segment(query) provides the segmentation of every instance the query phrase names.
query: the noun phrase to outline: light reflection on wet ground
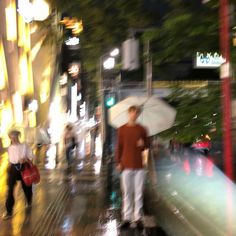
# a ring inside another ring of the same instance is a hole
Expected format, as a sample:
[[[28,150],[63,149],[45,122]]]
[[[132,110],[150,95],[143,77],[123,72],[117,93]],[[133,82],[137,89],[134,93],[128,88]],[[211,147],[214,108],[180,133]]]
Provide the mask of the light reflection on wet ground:
[[[107,183],[107,168],[101,165],[101,159],[98,157],[89,158],[81,158],[74,161],[72,168],[66,168],[66,165],[62,165],[58,168],[48,170],[43,168],[40,169],[41,175],[41,182],[33,188],[34,196],[33,201],[33,205],[31,209],[26,209],[24,197],[21,186],[17,186],[15,192],[16,202],[14,210],[14,215],[12,219],[7,221],[0,220],[0,236],[33,235],[37,236],[50,235],[68,235],[91,236],[142,235],[134,229],[119,232],[121,199],[120,197],[119,184],[116,177],[114,186],[108,188]],[[0,213],[4,211],[4,206],[6,186],[2,184],[1,189]],[[160,235],[151,230],[147,235]],[[7,177],[5,171],[3,177]]]
[[[159,196],[169,207],[177,218],[184,222],[186,228],[190,229],[193,235],[236,235],[236,226],[231,222],[235,222],[236,212],[236,189],[235,184],[228,179],[214,164],[214,158],[200,155],[192,152],[188,152],[181,156],[175,157],[171,157],[164,151],[156,157],[155,162],[157,183],[156,188],[159,194]],[[181,232],[180,225],[176,225],[176,227],[171,226],[165,221],[166,215],[159,216],[159,219],[164,229],[172,234],[181,235],[190,235],[186,232],[178,233]]]

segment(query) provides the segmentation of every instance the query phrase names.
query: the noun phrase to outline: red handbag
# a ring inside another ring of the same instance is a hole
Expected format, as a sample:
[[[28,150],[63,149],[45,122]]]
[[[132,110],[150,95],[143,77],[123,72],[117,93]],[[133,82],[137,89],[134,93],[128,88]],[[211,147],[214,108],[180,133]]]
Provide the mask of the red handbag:
[[[40,182],[40,176],[38,168],[30,161],[25,163],[24,162],[24,166],[22,172],[21,170],[21,175],[24,182],[26,186],[31,186],[32,184],[36,184]]]

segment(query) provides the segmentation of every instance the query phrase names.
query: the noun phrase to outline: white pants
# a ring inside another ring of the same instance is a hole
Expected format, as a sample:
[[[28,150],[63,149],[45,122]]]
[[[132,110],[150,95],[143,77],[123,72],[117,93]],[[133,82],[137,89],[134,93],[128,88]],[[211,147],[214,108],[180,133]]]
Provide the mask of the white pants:
[[[140,220],[142,216],[143,200],[143,192],[146,173],[147,172],[143,169],[139,169],[135,170],[131,169],[126,169],[122,172],[121,177],[121,181],[123,196],[123,205],[122,214],[123,220],[134,221]]]

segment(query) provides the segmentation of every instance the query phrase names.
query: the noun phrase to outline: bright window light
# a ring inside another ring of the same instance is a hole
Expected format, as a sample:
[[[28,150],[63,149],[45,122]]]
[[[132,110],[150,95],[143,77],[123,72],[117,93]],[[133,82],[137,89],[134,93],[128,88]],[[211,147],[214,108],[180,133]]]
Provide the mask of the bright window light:
[[[28,71],[28,66],[27,57],[25,53],[23,53],[20,58],[20,64],[19,62],[20,68],[21,79],[20,88],[21,94],[26,94],[29,86]]]
[[[15,41],[17,38],[17,31],[16,14],[16,10],[15,5],[16,4],[12,3],[5,9],[6,19],[6,26],[7,40],[11,41]]]
[[[4,89],[6,87],[7,79],[8,81],[7,74],[6,63],[5,59],[5,55],[3,45],[1,39],[0,41],[0,90]]]
[[[28,108],[29,110],[35,112],[38,110],[38,104],[37,100],[33,100],[29,103]]]
[[[72,122],[75,122],[77,119],[77,83],[75,83],[75,85],[71,87],[71,111],[70,118]]]

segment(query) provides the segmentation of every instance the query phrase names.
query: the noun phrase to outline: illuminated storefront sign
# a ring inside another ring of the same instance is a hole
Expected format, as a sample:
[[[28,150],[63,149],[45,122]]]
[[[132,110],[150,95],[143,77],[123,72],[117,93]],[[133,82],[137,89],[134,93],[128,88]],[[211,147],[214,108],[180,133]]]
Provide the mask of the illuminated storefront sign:
[[[72,76],[70,77],[74,77],[78,76],[81,70],[81,64],[78,62],[74,62],[76,63],[71,63],[69,66],[68,73]]]
[[[223,63],[227,62],[226,61],[222,56],[217,53],[203,53],[197,52],[195,62],[195,68],[215,68],[220,67]]]
[[[60,23],[64,25],[66,29],[71,29],[73,35],[79,35],[83,30],[83,25],[82,20],[78,21],[77,18],[73,17],[74,18],[64,17],[63,20],[60,21]]]
[[[75,85],[71,87],[71,112],[70,116],[71,122],[75,122],[77,119],[77,83],[75,83]]]
[[[65,42],[65,44],[69,46],[73,46],[78,45],[80,41],[78,37],[74,37],[67,39]]]

